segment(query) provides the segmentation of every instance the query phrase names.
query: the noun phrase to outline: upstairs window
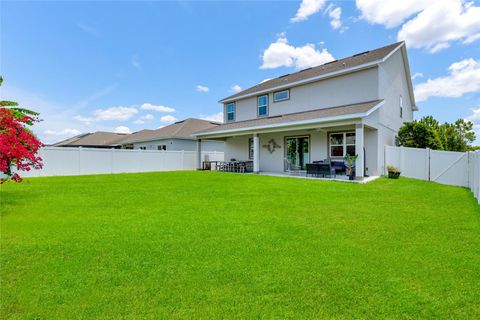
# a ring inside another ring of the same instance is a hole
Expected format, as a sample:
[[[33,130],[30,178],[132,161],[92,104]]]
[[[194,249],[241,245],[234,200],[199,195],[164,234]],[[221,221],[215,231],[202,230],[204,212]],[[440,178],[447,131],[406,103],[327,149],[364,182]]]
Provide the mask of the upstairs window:
[[[289,89],[285,90],[276,92],[273,93],[273,100],[274,102],[278,102],[282,101],[287,100],[290,98],[290,93]]]
[[[235,103],[228,103],[226,107],[227,117],[227,121],[234,121],[235,119]]]
[[[166,151],[166,145],[157,145],[157,150],[162,151]]]
[[[257,110],[258,117],[268,116],[268,95],[262,95],[264,96],[259,96],[257,99]]]

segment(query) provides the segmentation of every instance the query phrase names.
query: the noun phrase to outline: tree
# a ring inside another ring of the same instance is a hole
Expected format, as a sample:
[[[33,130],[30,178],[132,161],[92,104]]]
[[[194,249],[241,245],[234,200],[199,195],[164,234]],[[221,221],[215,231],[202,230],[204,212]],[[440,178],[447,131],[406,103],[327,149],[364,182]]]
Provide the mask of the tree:
[[[464,152],[469,150],[471,148],[470,144],[475,140],[475,135],[473,131],[473,123],[469,121],[465,121],[464,119],[458,119],[454,124],[447,123],[443,124],[440,128],[440,135],[445,150]]]
[[[472,149],[471,144],[475,139],[472,122],[461,119],[452,124],[447,122],[441,124],[431,116],[426,116],[417,121],[406,123],[401,127],[398,134],[398,138],[400,145],[408,147],[425,148],[429,148],[437,150],[459,151],[464,152]]]
[[[415,121],[406,123],[399,129],[398,136],[398,141],[401,146],[417,148],[429,148],[438,150],[442,150],[443,148],[437,132],[426,124],[418,121]]]
[[[0,172],[5,174],[8,178],[0,178],[0,184],[10,179],[20,183],[22,179],[18,173],[14,173],[13,169],[30,171],[32,167],[38,169],[42,167],[42,159],[36,155],[39,149],[43,145],[31,131],[28,127],[39,121],[37,113],[30,110],[18,107],[18,103],[11,101],[0,101]],[[0,87],[4,79],[0,76]]]

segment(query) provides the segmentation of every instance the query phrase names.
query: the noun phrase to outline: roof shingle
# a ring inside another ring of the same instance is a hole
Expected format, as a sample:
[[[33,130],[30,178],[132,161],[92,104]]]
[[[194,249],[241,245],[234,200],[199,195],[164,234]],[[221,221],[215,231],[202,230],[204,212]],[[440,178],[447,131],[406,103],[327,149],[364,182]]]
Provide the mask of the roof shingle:
[[[403,42],[399,42],[379,48],[356,54],[352,56],[339,60],[332,61],[322,65],[306,69],[266,81],[227,97],[220,101],[231,101],[238,97],[274,88],[296,82],[324,75],[347,68],[350,68],[383,59]]]
[[[98,132],[82,134],[76,136],[56,143],[51,146],[69,146],[73,147],[78,146],[99,146],[97,147],[106,146],[114,146],[119,144],[128,134],[122,134],[110,132],[96,131]]]

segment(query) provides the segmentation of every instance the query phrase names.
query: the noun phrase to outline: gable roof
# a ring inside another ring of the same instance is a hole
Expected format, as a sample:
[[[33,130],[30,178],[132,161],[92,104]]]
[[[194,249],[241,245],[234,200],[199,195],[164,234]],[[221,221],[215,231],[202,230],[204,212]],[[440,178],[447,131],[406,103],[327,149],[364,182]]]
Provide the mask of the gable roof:
[[[221,103],[234,101],[235,99],[244,98],[250,96],[275,90],[285,88],[306,82],[318,80],[317,79],[341,73],[352,71],[377,64],[385,60],[397,49],[406,44],[402,41],[369,51],[362,52],[346,58],[329,62],[321,65],[296,72],[266,81],[249,88],[230,96],[220,100]]]
[[[219,123],[206,120],[191,118],[189,118],[184,120],[176,122],[173,124],[154,130],[143,130],[132,134],[125,138],[122,142],[122,144],[127,144],[137,142],[141,142],[158,140],[165,139],[184,139],[193,140],[192,134],[195,132],[212,128],[214,128],[220,125]]]
[[[62,147],[66,147],[70,146],[72,147],[85,146],[112,146],[119,145],[121,141],[128,135],[126,134],[122,134],[110,132],[98,131],[97,132],[81,134],[65,140],[52,144],[52,146]]]
[[[355,104],[325,108],[319,108],[314,110],[289,114],[282,115],[228,123],[224,124],[195,133],[195,136],[200,137],[206,135],[210,135],[226,133],[270,128],[275,127],[282,127],[313,123],[325,122],[330,121],[361,118],[367,116],[378,108],[383,105],[383,100],[374,100]]]

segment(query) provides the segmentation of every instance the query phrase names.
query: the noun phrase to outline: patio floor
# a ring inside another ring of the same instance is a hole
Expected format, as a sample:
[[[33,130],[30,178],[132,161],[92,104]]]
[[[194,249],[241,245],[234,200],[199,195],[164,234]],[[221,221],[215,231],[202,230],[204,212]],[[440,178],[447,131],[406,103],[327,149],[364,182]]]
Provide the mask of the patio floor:
[[[352,183],[367,183],[376,180],[381,176],[372,176],[366,177],[362,180],[349,180],[348,175],[338,175],[334,178],[317,177],[309,175],[307,176],[305,171],[301,171],[293,173],[285,172],[281,173],[277,172],[261,172],[258,174],[262,175],[282,177],[293,178],[310,179],[317,180],[336,181]]]

